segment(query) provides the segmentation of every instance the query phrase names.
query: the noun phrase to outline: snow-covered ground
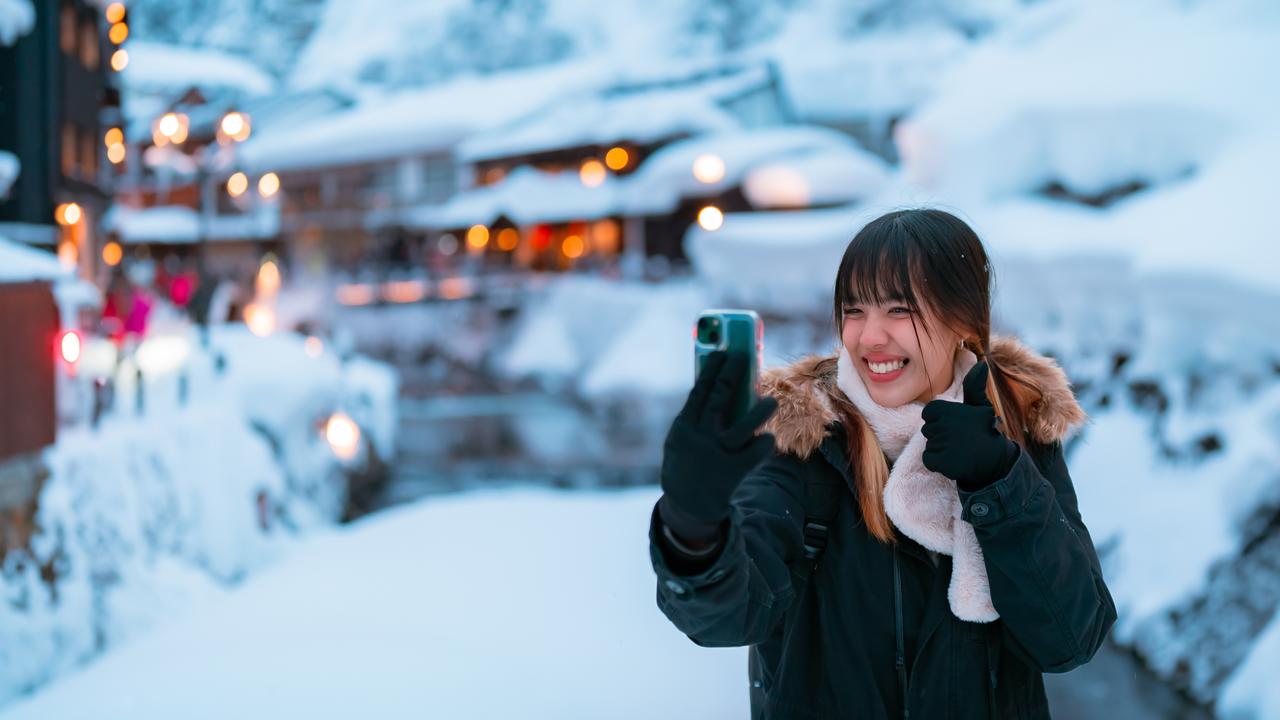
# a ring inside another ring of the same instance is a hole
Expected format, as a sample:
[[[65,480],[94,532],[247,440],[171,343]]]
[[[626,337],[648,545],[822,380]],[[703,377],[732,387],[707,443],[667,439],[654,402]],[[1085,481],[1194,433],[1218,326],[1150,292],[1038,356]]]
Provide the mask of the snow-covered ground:
[[[345,465],[324,442],[317,423],[340,409],[360,423],[371,446],[386,458],[395,445],[397,381],[392,369],[357,357],[345,362],[293,335],[257,338],[242,327],[214,327],[208,352],[202,349],[193,333],[155,319],[153,330],[117,374],[115,407],[97,426],[65,425],[43,459],[50,473],[42,485],[30,552],[7,553],[0,616],[0,705],[141,634],[157,623],[261,569],[300,536],[336,523],[345,497]],[[134,368],[141,368],[144,401],[138,409]],[[98,361],[87,347],[81,373],[96,374],[90,364]]]
[[[559,718],[568,719],[684,717],[735,719],[747,716],[747,669],[744,649],[701,649],[675,630],[655,608],[646,529],[656,490],[645,489],[615,493],[508,491],[435,499],[388,511],[366,521],[317,536],[235,590],[211,592],[207,601],[0,715],[8,720],[59,718],[341,718]]]

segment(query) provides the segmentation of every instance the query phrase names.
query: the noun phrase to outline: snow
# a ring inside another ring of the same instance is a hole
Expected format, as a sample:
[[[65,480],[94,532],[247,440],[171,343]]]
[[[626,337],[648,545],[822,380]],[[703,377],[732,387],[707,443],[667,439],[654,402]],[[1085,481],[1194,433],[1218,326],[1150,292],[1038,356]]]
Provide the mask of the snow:
[[[466,77],[423,89],[368,95],[355,107],[299,125],[293,122],[272,127],[258,134],[239,148],[239,158],[247,167],[263,170],[294,170],[391,159],[409,155],[450,149],[465,136],[500,124],[540,106],[549,96],[594,83],[602,70],[594,64],[566,63],[540,68],[508,72],[497,75]]]
[[[196,243],[200,236],[200,219],[196,210],[185,206],[158,206],[140,209],[114,204],[103,220],[104,229],[118,233],[123,241],[130,243]]]
[[[0,236],[0,282],[20,282],[34,280],[72,280],[72,272],[67,268],[51,253],[29,247]]]
[[[1280,665],[1280,614],[1261,635],[1246,661],[1233,674],[1215,706],[1216,715],[1224,720],[1261,720],[1267,718],[1280,717],[1280,690],[1275,683],[1275,671]]]
[[[689,336],[700,312],[710,304],[703,288],[693,285],[682,287],[676,284],[639,307],[634,318],[621,326],[582,380],[580,390],[584,396],[597,399],[619,394],[636,394],[651,397],[678,397],[688,392],[693,382],[693,356]]]
[[[458,193],[442,205],[425,205],[405,212],[401,219],[407,226],[444,229],[491,223],[502,216],[518,224],[588,220],[621,215],[658,215],[673,212],[684,199],[715,196],[743,183],[748,196],[762,207],[808,205],[816,203],[841,203],[868,196],[885,184],[887,170],[880,160],[860,149],[848,137],[826,128],[795,126],[714,133],[671,143],[647,158],[634,174],[620,177],[609,173],[596,188],[584,185],[575,169],[552,174],[522,165],[499,182]],[[696,158],[713,154],[724,163],[724,175],[713,182],[698,181],[692,170]]]
[[[111,360],[103,372],[116,374],[116,402],[97,427],[65,425],[44,459],[51,474],[41,490],[31,553],[11,552],[6,559],[5,602],[0,609],[0,704],[47,682],[106,650],[126,646],[165,620],[224,593],[226,588],[270,565],[302,533],[326,527],[335,521],[341,467],[318,433],[316,422],[337,408],[347,410],[382,451],[395,445],[398,380],[390,367],[357,357],[340,364],[332,353],[309,357],[301,337],[285,334],[257,339],[241,326],[212,328],[209,352],[203,351],[191,330],[160,314],[154,318],[147,338],[118,367]],[[59,573],[56,597],[48,592],[37,565],[53,563]],[[141,367],[144,409],[136,410],[134,377]],[[87,354],[79,381],[96,373]],[[214,371],[215,354],[224,357],[225,373]],[[180,376],[185,376],[188,400],[181,402]],[[86,386],[71,385],[69,392],[88,391]]]
[[[1267,128],[1280,102],[1280,90],[1269,80],[1268,69],[1280,63],[1275,17],[1260,16],[1255,22],[1243,23],[1212,3],[1189,7],[1158,0],[1120,4],[1098,2],[1050,3],[1032,11],[975,50],[939,82],[937,96],[898,128],[898,145],[907,173],[916,181],[979,199],[1032,190],[1054,179],[1077,192],[1093,193],[1133,180],[1165,184],[1211,161],[1229,137]]]
[[[6,151],[0,150],[0,199],[6,198],[13,184],[16,180],[19,174],[21,166],[17,157],[13,154]]]
[[[705,279],[716,294],[726,302],[783,314],[821,312],[830,305],[835,271],[845,247],[870,213],[864,206],[789,212],[727,213],[720,229],[711,232],[695,225],[685,237],[685,249],[699,276]]]
[[[617,214],[622,205],[621,197],[626,188],[624,183],[609,175],[598,187],[585,187],[576,171],[548,173],[520,166],[500,182],[458,194],[442,205],[426,205],[407,212],[405,218],[406,224],[417,227],[458,228],[478,224],[490,224],[501,215],[518,224],[598,219]]]
[[[760,72],[747,71],[726,77],[699,82],[680,83],[674,88],[655,87],[630,89],[590,90],[558,97],[549,96],[549,104],[540,111],[467,139],[458,148],[459,159],[465,162],[520,156],[569,148],[628,142],[644,145],[678,137],[732,129],[741,122],[720,105],[721,99],[731,97],[761,85],[766,80]]]
[[[776,179],[779,165],[795,174],[782,188],[813,180],[812,200],[847,200],[877,188],[885,172],[883,163],[858,147],[848,136],[833,130],[811,126],[787,126],[749,130],[743,129],[707,134],[669,144],[654,153],[628,178],[627,211],[638,214],[658,214],[672,211],[686,197],[710,197],[741,184],[751,171],[766,165],[774,168],[761,169],[752,185],[765,205],[772,205],[783,193],[769,181],[771,172]],[[692,170],[695,160],[704,155],[714,155],[724,162],[724,176],[713,182],[704,182],[695,177]],[[831,179],[853,181],[849,188],[834,187]],[[838,174],[832,177],[829,163],[839,163]]]
[[[969,44],[955,31],[925,28],[895,32],[873,33],[851,38],[839,36],[826,18],[805,18],[797,16],[784,33],[758,50],[758,54],[776,57],[789,99],[797,116],[809,122],[887,119],[906,113],[931,96],[940,83],[943,71],[963,55]]]
[[[213,49],[177,46],[142,40],[130,40],[128,44],[129,63],[122,74],[124,84],[131,93],[144,92],[181,92],[191,87],[198,87],[205,90],[222,89],[232,90],[246,96],[265,95],[274,91],[276,83],[273,78],[243,58]]]
[[[28,0],[0,0],[0,46],[7,46],[15,44],[19,38],[32,30],[35,19],[34,9]]]
[[[615,493],[487,492],[417,503],[317,538],[239,589],[134,642],[3,714],[6,719],[96,717],[187,718],[305,716],[309,717],[626,718],[678,717],[739,718],[748,715],[745,650],[699,648],[674,629],[655,607],[646,531],[656,488]],[[423,548],[457,548],[446,552],[418,552]]]

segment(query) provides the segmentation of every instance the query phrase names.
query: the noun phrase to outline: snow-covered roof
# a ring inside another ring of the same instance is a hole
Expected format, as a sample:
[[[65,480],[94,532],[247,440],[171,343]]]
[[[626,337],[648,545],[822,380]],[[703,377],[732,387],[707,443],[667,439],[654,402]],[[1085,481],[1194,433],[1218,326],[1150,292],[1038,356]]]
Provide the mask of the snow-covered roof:
[[[936,186],[952,185],[985,196],[1032,191],[1054,180],[1079,193],[1093,194],[1137,179],[1150,184],[1169,181],[1197,168],[1221,149],[1230,135],[1272,124],[1280,105],[1280,88],[1269,74],[1280,62],[1275,14],[1242,21],[1217,4],[1044,3],[980,46],[938,84],[938,95],[898,127],[896,138],[905,169],[915,181]]]
[[[464,137],[522,115],[563,91],[595,83],[601,70],[588,63],[568,63],[554,66],[502,73],[493,76],[464,78],[428,88],[366,98],[353,108],[287,127],[273,127],[253,137],[239,149],[241,159],[249,168],[280,171],[341,165],[390,159],[410,154],[449,150]]]
[[[884,162],[860,149],[849,137],[824,127],[791,126],[717,133],[673,143],[652,154],[633,175],[621,177],[610,175],[597,187],[585,187],[577,172],[546,173],[526,166],[514,170],[500,182],[459,193],[442,205],[427,205],[407,211],[399,220],[410,227],[451,228],[490,223],[502,215],[519,224],[595,219],[616,215],[659,215],[671,212],[686,198],[711,197],[741,184],[754,205],[763,208],[850,203],[878,191],[888,177]],[[724,164],[723,176],[714,182],[704,183],[693,175],[694,160],[704,155],[716,155]]]
[[[643,144],[684,136],[734,129],[741,123],[718,102],[758,86],[767,79],[759,68],[751,71],[691,84],[605,91],[587,91],[574,95],[556,97],[542,110],[467,139],[458,148],[458,159],[471,162],[626,141]]]
[[[598,219],[616,214],[622,206],[624,184],[612,176],[598,187],[585,187],[576,172],[546,173],[527,167],[521,167],[512,172],[500,182],[456,195],[444,205],[424,206],[407,211],[402,221],[412,227],[452,228],[491,223],[502,215],[518,224]]]
[[[193,244],[200,241],[202,228],[198,211],[185,206],[161,206],[139,209],[117,204],[112,206],[104,216],[102,222],[103,229],[117,233],[123,243]],[[220,215],[210,218],[204,230],[205,237],[211,241],[264,238],[274,236],[279,229],[279,204],[274,202],[241,215]]]
[[[656,214],[670,212],[685,197],[713,196],[743,183],[749,172],[766,165],[794,169],[793,179],[809,174],[813,192],[829,202],[838,197],[853,199],[852,193],[865,192],[868,182],[859,181],[856,186],[843,189],[822,181],[831,179],[831,173],[823,176],[817,156],[828,156],[833,164],[847,164],[848,172],[868,181],[883,174],[884,163],[862,150],[850,137],[831,129],[814,126],[786,126],[773,128],[728,131],[691,138],[665,146],[652,155],[628,178],[627,213]],[[703,155],[715,156],[723,162],[724,170],[721,178],[713,182],[700,181],[693,173],[694,162]],[[778,173],[776,169],[771,177],[762,177],[754,183],[763,205],[772,205],[779,191],[798,189],[777,187]]]
[[[275,91],[276,83],[272,77],[245,59],[218,50],[169,45],[150,41],[131,40],[128,44],[129,64],[121,75],[126,88],[131,91],[180,91],[192,87],[233,89],[247,96],[264,95]]]
[[[13,45],[23,35],[30,31],[33,27],[35,18],[34,9],[28,0],[0,0],[0,46]]]
[[[0,237],[0,283],[10,283],[37,280],[64,280],[73,278],[72,271],[67,268],[52,254]]]

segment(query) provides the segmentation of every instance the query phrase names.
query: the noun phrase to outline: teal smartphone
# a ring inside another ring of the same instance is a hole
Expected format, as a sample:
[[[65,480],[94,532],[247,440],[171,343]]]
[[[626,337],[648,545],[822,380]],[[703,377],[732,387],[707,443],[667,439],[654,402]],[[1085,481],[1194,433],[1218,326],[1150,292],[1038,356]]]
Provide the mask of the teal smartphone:
[[[695,378],[700,374],[706,357],[716,350],[745,353],[749,359],[749,369],[739,387],[735,390],[732,408],[732,421],[742,418],[757,400],[757,386],[763,351],[763,323],[757,313],[751,310],[735,309],[708,309],[700,314],[694,327],[695,355]]]

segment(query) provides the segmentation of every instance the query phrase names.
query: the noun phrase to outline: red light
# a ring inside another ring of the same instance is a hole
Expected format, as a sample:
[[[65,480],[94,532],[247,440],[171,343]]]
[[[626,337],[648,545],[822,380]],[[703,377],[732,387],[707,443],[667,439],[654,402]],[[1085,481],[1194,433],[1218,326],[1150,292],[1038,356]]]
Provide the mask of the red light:
[[[534,228],[532,235],[532,245],[535,250],[541,252],[549,248],[551,243],[551,227],[544,225],[539,225]]]
[[[69,364],[74,364],[81,358],[82,344],[80,336],[76,331],[71,330],[63,333],[60,337],[58,343],[59,352],[62,359]]]

